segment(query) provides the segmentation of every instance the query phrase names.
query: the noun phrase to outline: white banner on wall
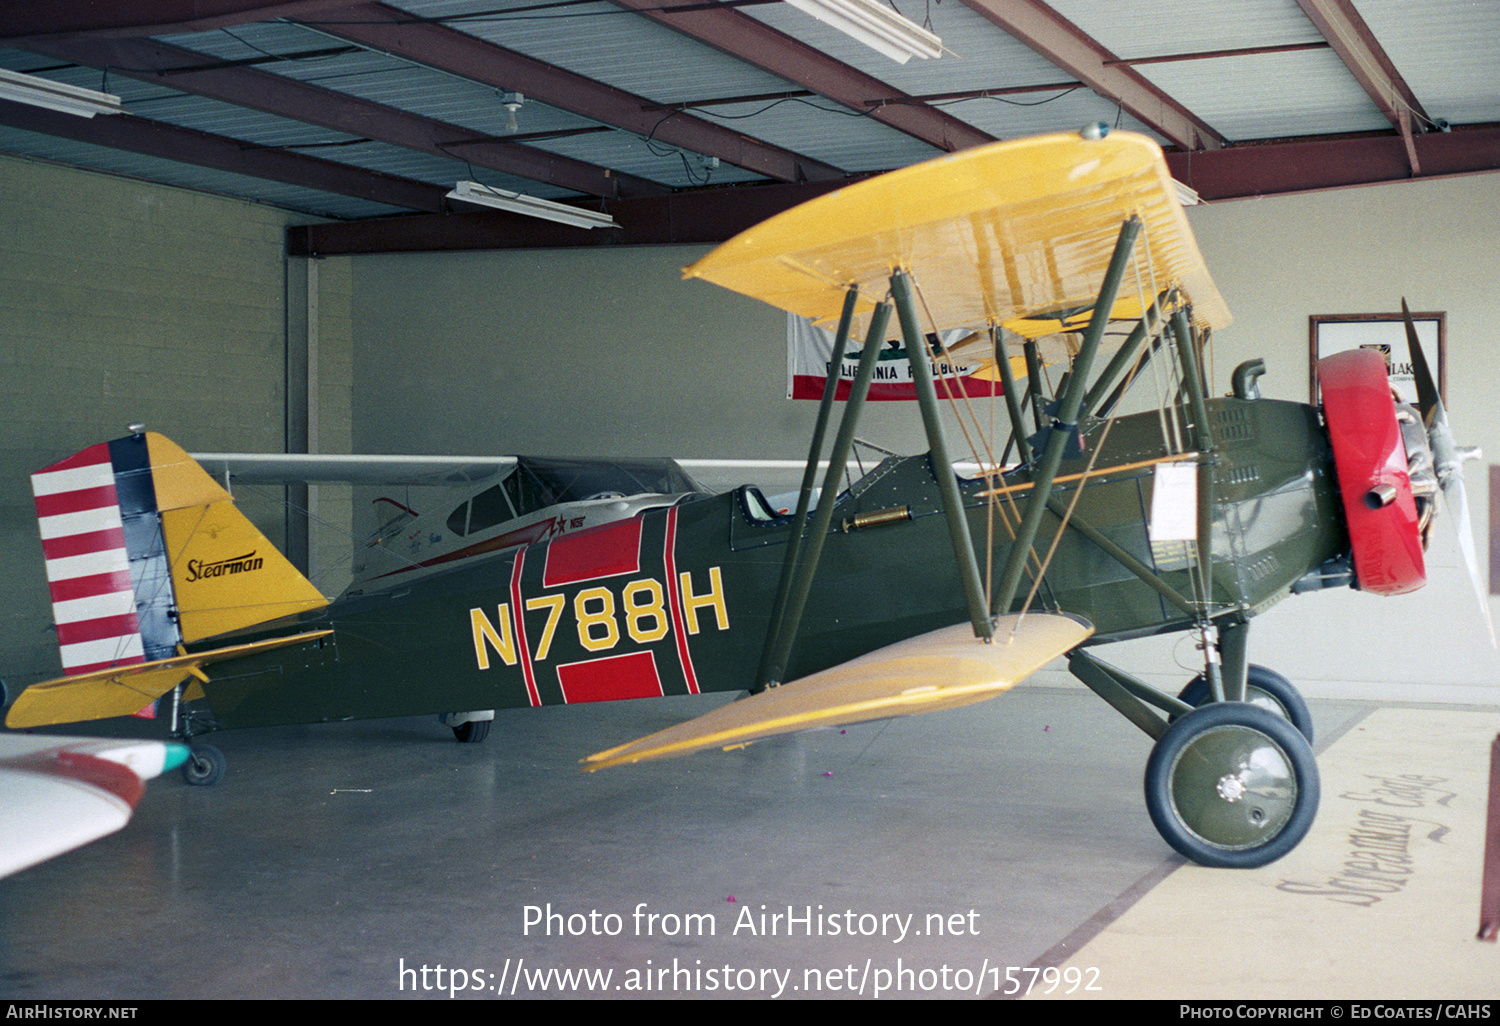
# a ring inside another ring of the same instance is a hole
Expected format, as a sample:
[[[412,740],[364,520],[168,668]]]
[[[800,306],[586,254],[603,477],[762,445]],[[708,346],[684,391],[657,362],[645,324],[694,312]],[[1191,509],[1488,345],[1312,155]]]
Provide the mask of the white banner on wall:
[[[821,400],[833,351],[834,333],[790,313],[787,320],[788,360],[788,398]],[[915,400],[915,386],[904,340],[888,340],[883,345],[868,396],[870,400]],[[975,376],[976,368],[929,361],[936,379],[947,378],[949,389],[957,382],[968,396],[1000,395],[999,382]],[[861,348],[851,340],[841,364],[836,399],[847,399],[860,360]],[[950,344],[972,333],[963,329],[944,333],[944,342]],[[941,380],[935,380],[938,398],[946,398],[945,383]]]

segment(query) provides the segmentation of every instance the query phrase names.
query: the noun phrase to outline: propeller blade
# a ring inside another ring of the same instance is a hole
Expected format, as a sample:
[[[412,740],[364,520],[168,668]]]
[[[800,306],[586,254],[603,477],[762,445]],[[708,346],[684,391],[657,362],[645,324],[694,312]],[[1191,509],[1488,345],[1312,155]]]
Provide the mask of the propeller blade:
[[[1487,595],[1480,576],[1472,525],[1469,514],[1463,477],[1460,471],[1453,474],[1448,483],[1443,484],[1444,502],[1455,515],[1455,527],[1461,553],[1487,627],[1492,647],[1498,647]]]
[[[1418,396],[1418,409],[1425,424],[1431,425],[1433,412],[1441,408],[1441,403],[1435,380],[1425,359],[1425,355],[1418,339],[1415,324],[1404,296],[1402,302],[1403,317]]]
[[[1456,443],[1432,374],[1417,336],[1415,324],[1404,297],[1402,310],[1418,396],[1419,413],[1427,427],[1436,476],[1444,498],[1444,503],[1454,517],[1458,544],[1487,628],[1492,647],[1498,647],[1487,594],[1479,573],[1472,523],[1469,513],[1462,471],[1463,456]]]

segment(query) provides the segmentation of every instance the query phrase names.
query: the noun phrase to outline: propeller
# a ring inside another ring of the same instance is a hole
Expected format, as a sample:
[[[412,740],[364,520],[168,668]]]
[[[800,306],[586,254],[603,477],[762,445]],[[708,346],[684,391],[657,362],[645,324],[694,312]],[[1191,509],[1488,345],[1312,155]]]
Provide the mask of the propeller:
[[[1402,310],[1417,392],[1418,410],[1427,431],[1434,462],[1434,470],[1446,505],[1454,517],[1460,550],[1487,627],[1492,647],[1498,647],[1486,591],[1481,582],[1461,463],[1478,456],[1478,450],[1459,447],[1455,442],[1434,378],[1426,361],[1407,302],[1403,297]]]

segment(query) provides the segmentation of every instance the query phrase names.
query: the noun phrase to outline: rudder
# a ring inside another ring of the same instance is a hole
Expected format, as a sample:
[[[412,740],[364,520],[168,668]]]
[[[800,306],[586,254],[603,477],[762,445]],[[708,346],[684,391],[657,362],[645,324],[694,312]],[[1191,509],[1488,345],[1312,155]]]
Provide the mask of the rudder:
[[[71,675],[167,658],[177,653],[177,646],[327,605],[327,601],[234,506],[232,496],[178,446],[158,433],[142,433],[91,447],[31,475],[64,671]]]

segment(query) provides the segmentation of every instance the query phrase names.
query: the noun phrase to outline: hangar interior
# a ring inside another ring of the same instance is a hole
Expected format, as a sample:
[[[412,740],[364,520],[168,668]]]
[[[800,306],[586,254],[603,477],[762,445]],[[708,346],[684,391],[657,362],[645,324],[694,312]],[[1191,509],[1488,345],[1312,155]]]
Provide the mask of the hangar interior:
[[[819,994],[848,994],[859,966],[928,996],[1006,995],[1006,967],[1049,967],[1093,997],[1496,997],[1497,951],[1474,941],[1488,739],[1496,732],[1499,670],[1445,516],[1428,553],[1428,586],[1395,599],[1341,591],[1289,599],[1254,620],[1250,657],[1291,677],[1314,704],[1326,810],[1305,850],[1253,874],[1199,870],[1165,848],[1140,807],[1145,740],[1056,667],[976,709],[815,734],[614,773],[580,774],[579,757],[696,713],[693,698],[502,712],[487,744],[457,746],[435,721],[378,721],[225,733],[230,775],[211,790],[157,780],[123,833],[0,882],[0,997],[445,997],[522,968],[613,968],[650,996],[767,996],[784,992],[778,969],[828,968]],[[0,675],[8,694],[59,672],[28,474],[140,422],[195,451],[802,458],[815,408],[785,399],[785,315],[679,274],[734,223],[728,215],[684,229],[689,207],[630,208],[662,196],[757,210],[751,189],[776,175],[725,162],[710,188],[687,163],[688,141],[654,160],[689,170],[651,178],[632,128],[562,135],[587,117],[516,81],[521,125],[550,153],[655,184],[639,196],[592,194],[617,213],[631,244],[599,244],[491,213],[484,242],[365,244],[355,230],[404,232],[388,192],[372,204],[353,186],[288,185],[133,142],[53,134],[31,107],[0,100],[0,388],[12,425],[0,443],[0,574],[11,598],[0,634]],[[1150,93],[1122,95],[1037,42],[944,91],[934,72],[872,59],[780,10],[759,20],[918,94],[1074,81],[1054,105],[956,117],[984,137],[1005,138],[1102,120],[1153,134],[1181,159],[1264,150],[1286,179],[1188,208],[1189,223],[1236,321],[1213,340],[1214,391],[1242,359],[1265,358],[1264,395],[1307,402],[1310,316],[1422,309],[1446,314],[1445,401],[1460,441],[1500,454],[1494,326],[1500,324],[1498,19],[1489,4],[1260,0],[1213,28],[1199,5],[1157,0],[1133,27],[1095,1],[931,6],[930,23],[969,56],[1002,45],[967,21],[992,8],[1012,18],[1003,47],[1019,47],[1019,18],[1049,11],[1112,54],[1219,53],[1215,73],[1186,61],[1151,64]],[[388,5],[222,3],[201,27],[168,2],[134,24],[120,5],[50,4],[50,26],[6,13],[0,67],[98,88],[101,78],[126,101],[130,125],[239,136],[244,151],[301,154],[339,140],[323,113],[293,142],[236,120],[235,100],[165,87],[167,64],[131,77],[153,45],[211,55],[233,74],[313,8],[348,30],[388,21]],[[464,104],[504,120],[495,86],[370,45],[321,59],[398,62],[382,104],[430,87],[425,115],[457,119]],[[1331,17],[1352,11],[1425,102],[1431,132],[1389,115],[1347,68]],[[351,541],[370,527],[366,495],[320,485],[311,492],[311,576],[329,593],[340,589]],[[1381,793],[1403,809],[1400,885],[1376,893],[1348,886],[1364,813],[1355,796]],[[829,166],[855,177],[938,154],[926,131],[863,120],[871,140],[826,128]],[[403,170],[375,155],[340,166],[436,188],[482,172],[496,185],[574,201],[585,189],[429,153]],[[508,22],[514,48],[603,81],[630,33],[583,36]],[[614,84],[671,105],[705,92],[718,63],[653,49]],[[1193,675],[1194,654],[1179,637],[1116,645],[1109,658],[1164,689]],[[915,413],[892,402],[867,411],[870,440],[903,452],[923,447]],[[1171,122],[1141,118],[1147,97],[1185,99],[1223,134],[1176,140]],[[1255,952],[1229,968],[1201,964],[1229,903],[1251,910],[1226,942]],[[275,538],[288,536],[281,495],[246,490],[237,499]],[[477,3],[403,3],[414,25],[481,11]],[[1486,483],[1480,462],[1466,474],[1484,565]],[[724,109],[784,89],[723,82]],[[412,204],[434,234],[467,212]],[[904,943],[890,935],[908,912],[928,928]],[[520,993],[580,995],[584,987],[540,982]],[[793,139],[805,126],[779,123],[755,137]],[[778,183],[802,199],[819,174]],[[789,910],[813,929],[758,918]]]

